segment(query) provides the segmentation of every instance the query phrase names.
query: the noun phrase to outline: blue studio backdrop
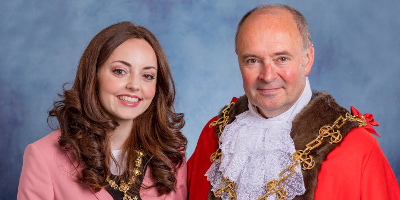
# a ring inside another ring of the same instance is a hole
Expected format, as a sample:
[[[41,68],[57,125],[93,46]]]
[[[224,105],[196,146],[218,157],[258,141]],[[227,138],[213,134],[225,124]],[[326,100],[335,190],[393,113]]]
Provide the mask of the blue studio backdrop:
[[[80,57],[89,42],[99,31],[112,24],[122,21],[129,21],[147,28],[155,34],[167,54],[175,81],[177,90],[176,111],[185,113],[186,125],[182,131],[188,139],[187,158],[193,153],[201,130],[208,120],[214,116],[223,105],[228,104],[233,96],[239,97],[244,94],[237,58],[234,49],[234,39],[237,23],[246,12],[256,6],[266,3],[279,3],[291,5],[303,13],[308,21],[315,48],[315,61],[309,78],[312,89],[326,91],[332,94],[341,105],[349,109],[352,105],[362,113],[372,113],[380,126],[375,128],[382,137],[377,139],[399,181],[400,177],[400,136],[398,131],[400,88],[400,21],[398,17],[399,0],[338,0],[334,1],[322,0],[276,0],[272,1],[262,0],[235,1],[227,0],[169,0],[165,1],[147,0],[104,1],[52,0],[39,1],[15,0],[2,2],[0,8],[0,158],[0,199],[16,199],[24,149],[29,144],[43,137],[52,131],[47,124],[47,113],[53,101],[58,99],[57,94],[62,92],[62,85],[66,82],[73,82]]]

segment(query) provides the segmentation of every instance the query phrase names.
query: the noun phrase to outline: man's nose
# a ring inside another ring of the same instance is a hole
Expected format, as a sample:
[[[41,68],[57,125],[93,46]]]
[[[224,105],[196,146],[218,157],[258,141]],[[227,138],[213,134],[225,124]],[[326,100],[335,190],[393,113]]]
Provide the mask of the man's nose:
[[[269,63],[263,63],[262,67],[261,68],[259,78],[264,81],[267,82],[271,82],[275,79],[277,75],[276,70],[272,63],[268,62]]]

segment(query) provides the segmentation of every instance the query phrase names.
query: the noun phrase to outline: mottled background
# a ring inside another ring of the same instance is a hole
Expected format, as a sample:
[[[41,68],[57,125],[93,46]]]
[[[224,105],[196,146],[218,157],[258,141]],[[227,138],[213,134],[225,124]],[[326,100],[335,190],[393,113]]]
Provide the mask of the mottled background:
[[[50,106],[60,92],[63,84],[74,79],[78,60],[92,37],[105,27],[120,21],[130,21],[146,27],[154,33],[161,43],[169,59],[177,89],[176,111],[185,113],[187,123],[183,131],[189,141],[187,152],[188,158],[193,152],[199,135],[204,125],[224,105],[228,103],[233,96],[241,96],[243,92],[240,74],[234,49],[234,37],[237,23],[246,12],[256,6],[265,3],[283,3],[291,5],[304,14],[309,24],[315,47],[315,62],[309,77],[312,89],[329,91],[346,109],[353,105],[363,113],[373,113],[380,126],[376,129],[383,138],[378,138],[379,143],[397,176],[400,180],[399,136],[398,131],[400,87],[400,36],[400,21],[398,17],[399,0],[338,0],[332,1],[310,0],[291,0],[271,1],[251,0],[245,1],[217,0],[175,1],[171,0],[159,1],[152,0],[114,1],[13,0],[2,2],[0,8],[0,152],[1,159],[0,170],[0,199],[15,199],[22,163],[23,152],[26,146],[51,132],[46,122],[47,112]]]

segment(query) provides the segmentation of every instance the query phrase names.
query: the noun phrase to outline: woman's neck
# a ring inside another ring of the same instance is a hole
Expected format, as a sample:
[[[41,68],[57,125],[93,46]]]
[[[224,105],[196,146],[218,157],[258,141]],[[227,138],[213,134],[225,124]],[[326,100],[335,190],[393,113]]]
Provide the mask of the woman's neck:
[[[110,133],[109,132],[110,137],[109,140],[109,144],[111,148],[111,150],[117,150],[122,149],[124,144],[129,137],[132,129],[133,121],[122,121],[124,122],[119,122],[118,121],[119,125],[115,130]]]

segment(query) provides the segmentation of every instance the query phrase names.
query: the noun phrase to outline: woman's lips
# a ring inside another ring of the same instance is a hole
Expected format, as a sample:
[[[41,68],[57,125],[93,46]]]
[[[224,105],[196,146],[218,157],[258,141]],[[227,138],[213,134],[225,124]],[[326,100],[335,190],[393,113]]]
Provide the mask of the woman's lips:
[[[131,107],[135,107],[140,104],[141,99],[136,96],[132,95],[118,95],[117,98],[123,105]]]

